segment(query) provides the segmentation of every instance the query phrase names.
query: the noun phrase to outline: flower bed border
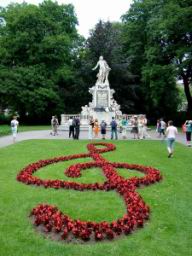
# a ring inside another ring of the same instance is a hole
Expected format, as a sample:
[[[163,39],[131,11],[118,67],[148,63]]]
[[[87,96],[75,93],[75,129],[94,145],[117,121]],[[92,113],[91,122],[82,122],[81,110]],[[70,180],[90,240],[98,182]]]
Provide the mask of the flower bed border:
[[[158,169],[141,165],[124,163],[109,162],[101,156],[101,153],[112,151],[116,149],[115,145],[108,143],[96,143],[92,144],[88,144],[87,146],[89,153],[70,155],[39,161],[26,166],[17,176],[17,180],[28,185],[44,186],[45,188],[64,189],[72,189],[80,191],[87,190],[103,190],[105,191],[114,190],[121,196],[122,196],[126,206],[127,214],[113,222],[109,223],[105,221],[103,222],[98,222],[74,220],[68,216],[63,214],[57,207],[45,204],[40,204],[31,211],[31,214],[34,218],[34,224],[37,226],[42,225],[44,228],[44,232],[52,232],[60,234],[61,239],[68,240],[72,237],[76,239],[81,239],[85,241],[92,239],[99,241],[105,239],[112,239],[122,234],[127,235],[137,228],[143,226],[145,220],[149,218],[150,209],[145,203],[140,195],[134,190],[141,186],[146,186],[160,181],[162,177]],[[66,161],[79,158],[91,157],[95,162],[79,163],[72,165],[65,170],[65,174],[69,177],[80,177],[82,170],[95,167],[100,167],[108,180],[103,183],[80,184],[82,183],[60,180],[43,180],[32,175],[38,170],[50,164]],[[131,170],[136,170],[145,174],[145,176],[140,178],[136,177],[126,179],[117,174],[116,168],[125,168]],[[100,146],[105,146],[105,148],[97,148],[98,144]]]

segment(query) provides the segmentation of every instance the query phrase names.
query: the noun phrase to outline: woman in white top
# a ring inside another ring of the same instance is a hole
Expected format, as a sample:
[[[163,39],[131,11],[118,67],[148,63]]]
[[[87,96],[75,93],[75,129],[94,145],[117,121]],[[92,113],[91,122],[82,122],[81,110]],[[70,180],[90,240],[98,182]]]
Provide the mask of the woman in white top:
[[[174,125],[173,127],[173,121],[169,121],[168,124],[168,126],[166,130],[167,142],[167,147],[168,151],[169,155],[168,153],[168,158],[172,157],[173,155],[173,148],[176,137],[176,136],[178,133],[177,129]]]
[[[17,120],[17,118],[18,117],[14,116],[12,121],[11,122],[11,129],[13,137],[13,143],[15,143],[17,134],[17,130],[19,123]]]

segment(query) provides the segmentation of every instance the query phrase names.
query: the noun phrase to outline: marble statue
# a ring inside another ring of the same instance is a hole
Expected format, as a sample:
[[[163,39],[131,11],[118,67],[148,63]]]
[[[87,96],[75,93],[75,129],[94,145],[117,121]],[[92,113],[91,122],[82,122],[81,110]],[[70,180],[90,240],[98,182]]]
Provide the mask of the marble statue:
[[[81,110],[82,115],[86,116],[89,115],[90,109],[86,104],[85,106],[81,107],[82,111]]]
[[[110,85],[108,79],[109,73],[111,69],[107,63],[104,59],[103,56],[100,56],[98,61],[96,65],[92,70],[100,69],[99,70],[97,74],[97,80],[95,84],[90,87],[89,88],[89,92],[91,95],[91,101],[86,105],[81,107],[81,113],[77,115],[80,117],[82,127],[85,127],[82,129],[88,129],[89,123],[90,118],[97,119],[100,124],[104,119],[107,124],[110,124],[112,117],[116,118],[117,120],[121,118],[122,114],[121,109],[120,111],[120,106],[116,101],[113,96],[115,92],[115,90],[110,88]],[[66,115],[62,114],[61,117],[61,123],[64,127],[66,124],[67,130],[68,128],[68,122],[67,122],[69,115]]]
[[[96,85],[101,85],[106,84],[104,85],[109,85],[108,77],[109,73],[109,72],[111,69],[107,63],[103,58],[103,56],[101,56],[100,55],[99,60],[96,65],[92,70],[94,70],[98,68],[99,66],[99,71],[97,75],[97,78]]]

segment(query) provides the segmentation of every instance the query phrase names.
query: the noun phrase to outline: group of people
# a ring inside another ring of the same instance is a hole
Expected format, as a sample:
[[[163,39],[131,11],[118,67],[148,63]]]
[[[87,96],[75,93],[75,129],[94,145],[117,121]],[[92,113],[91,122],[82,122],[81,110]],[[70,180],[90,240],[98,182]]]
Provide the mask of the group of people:
[[[105,139],[106,137],[107,127],[107,123],[103,119],[99,125],[98,119],[96,119],[90,118],[89,124],[88,139],[98,138],[99,136],[99,132],[101,132],[102,139]],[[111,139],[114,139],[112,138],[118,139],[117,130],[117,123],[114,117],[112,117],[112,119],[110,123],[111,131]]]
[[[158,132],[160,138],[163,134],[163,138],[167,137],[167,144],[168,156],[169,158],[173,156],[174,144],[176,137],[176,136],[178,133],[178,132],[177,128],[173,125],[173,121],[170,121],[166,124],[162,117],[161,119],[157,120],[157,127],[156,131]],[[192,120],[186,120],[186,121],[182,127],[183,131],[186,135],[186,145],[188,146],[192,146],[191,142],[192,124]]]
[[[130,131],[133,135],[133,139],[141,139],[150,138],[150,137],[147,131],[147,119],[145,115],[141,115],[139,116],[133,115],[135,116],[127,117],[129,118],[123,117],[123,118],[120,122],[120,132],[122,132],[122,138],[125,139],[127,138],[127,132]]]
[[[125,139],[127,138],[127,131],[131,131],[134,139],[142,139],[150,137],[147,131],[147,120],[145,116],[138,116],[126,117],[124,116],[121,121],[117,123],[117,122],[113,116],[110,123],[110,134],[111,139],[118,139],[118,126],[119,128],[119,132],[122,133],[122,138]],[[178,132],[177,128],[173,125],[173,121],[169,121],[167,124],[162,118],[157,120],[157,124],[156,131],[159,137],[167,138],[167,143],[168,157],[172,157],[173,153],[174,143]],[[99,138],[99,133],[101,133],[102,139],[106,139],[107,127],[107,123],[103,119],[100,124],[97,119],[90,118],[89,124],[88,139],[92,139]],[[72,117],[68,119],[69,133],[69,138],[79,139],[80,129],[80,121],[79,117]],[[187,146],[192,146],[191,142],[192,126],[192,120],[186,120],[182,128],[186,135],[186,142]],[[15,143],[18,130],[19,123],[16,116],[14,116],[11,122],[11,129],[13,137],[13,141]],[[57,116],[52,116],[51,122],[52,130],[51,134],[54,136],[58,134],[57,130],[59,125],[58,121]]]
[[[79,139],[80,129],[80,119],[77,117],[73,117],[75,118],[70,117],[68,121],[69,131],[69,138],[77,139],[77,140]]]
[[[184,124],[182,126],[182,130],[185,134],[186,138],[186,145],[190,147],[192,146],[191,142],[192,126],[192,120],[186,120]],[[165,121],[164,122],[163,118],[157,120],[156,132],[158,133],[158,137],[161,138],[165,138],[167,137],[166,130],[168,126]]]
[[[149,134],[147,132],[147,121],[146,117],[144,115],[140,116],[134,116],[128,117],[124,116],[121,120],[117,122],[113,116],[110,123],[108,127],[106,120],[103,120],[99,123],[98,119],[94,119],[93,117],[90,118],[89,123],[88,135],[88,139],[98,139],[100,134],[102,139],[106,139],[107,130],[107,126],[110,130],[110,138],[113,139],[118,139],[118,132],[122,134],[122,139],[127,139],[128,137],[128,131],[130,131],[133,135],[133,139],[141,139],[150,138]],[[72,119],[70,118],[68,122],[69,130],[69,137],[71,137],[71,133],[72,135],[75,128],[74,129],[74,124]]]
[[[75,118],[70,117],[68,121],[69,131],[69,138],[73,137],[71,138],[75,139],[79,139],[80,129],[80,119],[77,117],[73,117]],[[57,116],[52,116],[51,123],[52,130],[50,134],[54,136],[58,135],[58,131],[59,123]]]

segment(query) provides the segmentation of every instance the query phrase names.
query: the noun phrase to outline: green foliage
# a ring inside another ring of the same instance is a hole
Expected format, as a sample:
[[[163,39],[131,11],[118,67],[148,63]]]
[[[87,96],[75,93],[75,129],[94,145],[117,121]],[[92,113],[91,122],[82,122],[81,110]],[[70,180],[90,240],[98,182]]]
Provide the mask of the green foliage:
[[[154,0],[134,0],[128,12],[122,16],[122,22],[116,23],[99,21],[92,30],[87,41],[77,33],[76,26],[78,22],[72,4],[62,5],[50,0],[46,0],[37,6],[25,3],[21,4],[11,4],[6,8],[0,8],[0,16],[6,20],[6,26],[0,26],[0,109],[9,109],[13,112],[18,111],[21,117],[37,120],[49,119],[53,114],[70,113],[80,113],[80,107],[88,103],[91,98],[87,89],[95,84],[96,76],[96,71],[91,71],[102,54],[112,69],[109,78],[111,86],[116,91],[115,96],[124,113],[146,113],[152,117],[158,117],[164,115],[170,119],[176,112],[180,102],[176,82],[177,78],[183,80],[185,94],[188,105],[189,118],[191,118],[192,108],[192,96],[190,88],[192,81],[192,36],[191,32],[192,14],[192,0],[168,0],[164,1]]]
[[[4,108],[8,108],[19,112],[20,116],[26,115],[40,119],[44,119],[48,118],[55,113],[59,113],[63,111],[67,112],[65,100],[67,96],[63,95],[62,90],[65,90],[65,84],[75,80],[75,71],[73,67],[73,60],[74,56],[72,52],[75,47],[78,36],[76,29],[77,21],[72,5],[60,5],[56,2],[47,0],[38,6],[25,4],[11,4],[6,8],[1,10],[0,16],[4,17],[7,23],[6,27],[1,27],[0,32],[0,95],[0,106]]]
[[[147,111],[153,113],[154,116],[159,116],[157,115],[164,116],[165,114],[165,108],[166,110],[166,115],[169,116],[173,116],[175,112],[177,109],[178,102],[179,100],[178,91],[175,87],[174,69],[173,69],[172,65],[156,65],[154,64],[150,66],[149,65],[144,67],[142,75],[143,83],[145,86],[146,90],[146,94],[145,96],[148,103],[147,107]]]
[[[124,50],[130,60],[130,68],[137,78],[142,94],[143,102],[142,100],[143,106],[149,114],[161,115],[165,113],[170,117],[176,112],[179,101],[178,92],[176,86],[175,78],[184,78],[185,91],[189,106],[190,106],[190,93],[189,86],[191,79],[191,36],[190,23],[192,10],[190,1],[177,1],[169,0],[165,1],[139,0],[135,0],[130,9],[123,17],[124,27]]]
[[[192,96],[190,90],[190,84],[192,80],[192,36],[191,32],[192,14],[192,1],[184,1],[178,0],[174,1],[170,0],[162,4],[161,5],[161,9],[157,12],[155,17],[151,20],[149,28],[151,31],[155,31],[154,35],[151,38],[157,42],[164,56],[169,62],[174,64],[176,72],[178,78],[183,80],[184,88],[185,93],[188,104],[188,111],[192,113]]]
[[[8,104],[8,106],[11,106],[15,111],[16,109],[19,113],[23,113],[23,108],[30,116],[31,114],[39,116],[47,109],[52,106],[53,108],[57,106],[57,103],[59,99],[58,95],[56,92],[57,88],[56,87],[51,80],[47,78],[46,71],[42,65],[32,65],[34,66],[22,67],[18,67],[18,66],[13,69],[6,69],[4,68],[0,74],[1,91],[2,95],[2,105]]]

